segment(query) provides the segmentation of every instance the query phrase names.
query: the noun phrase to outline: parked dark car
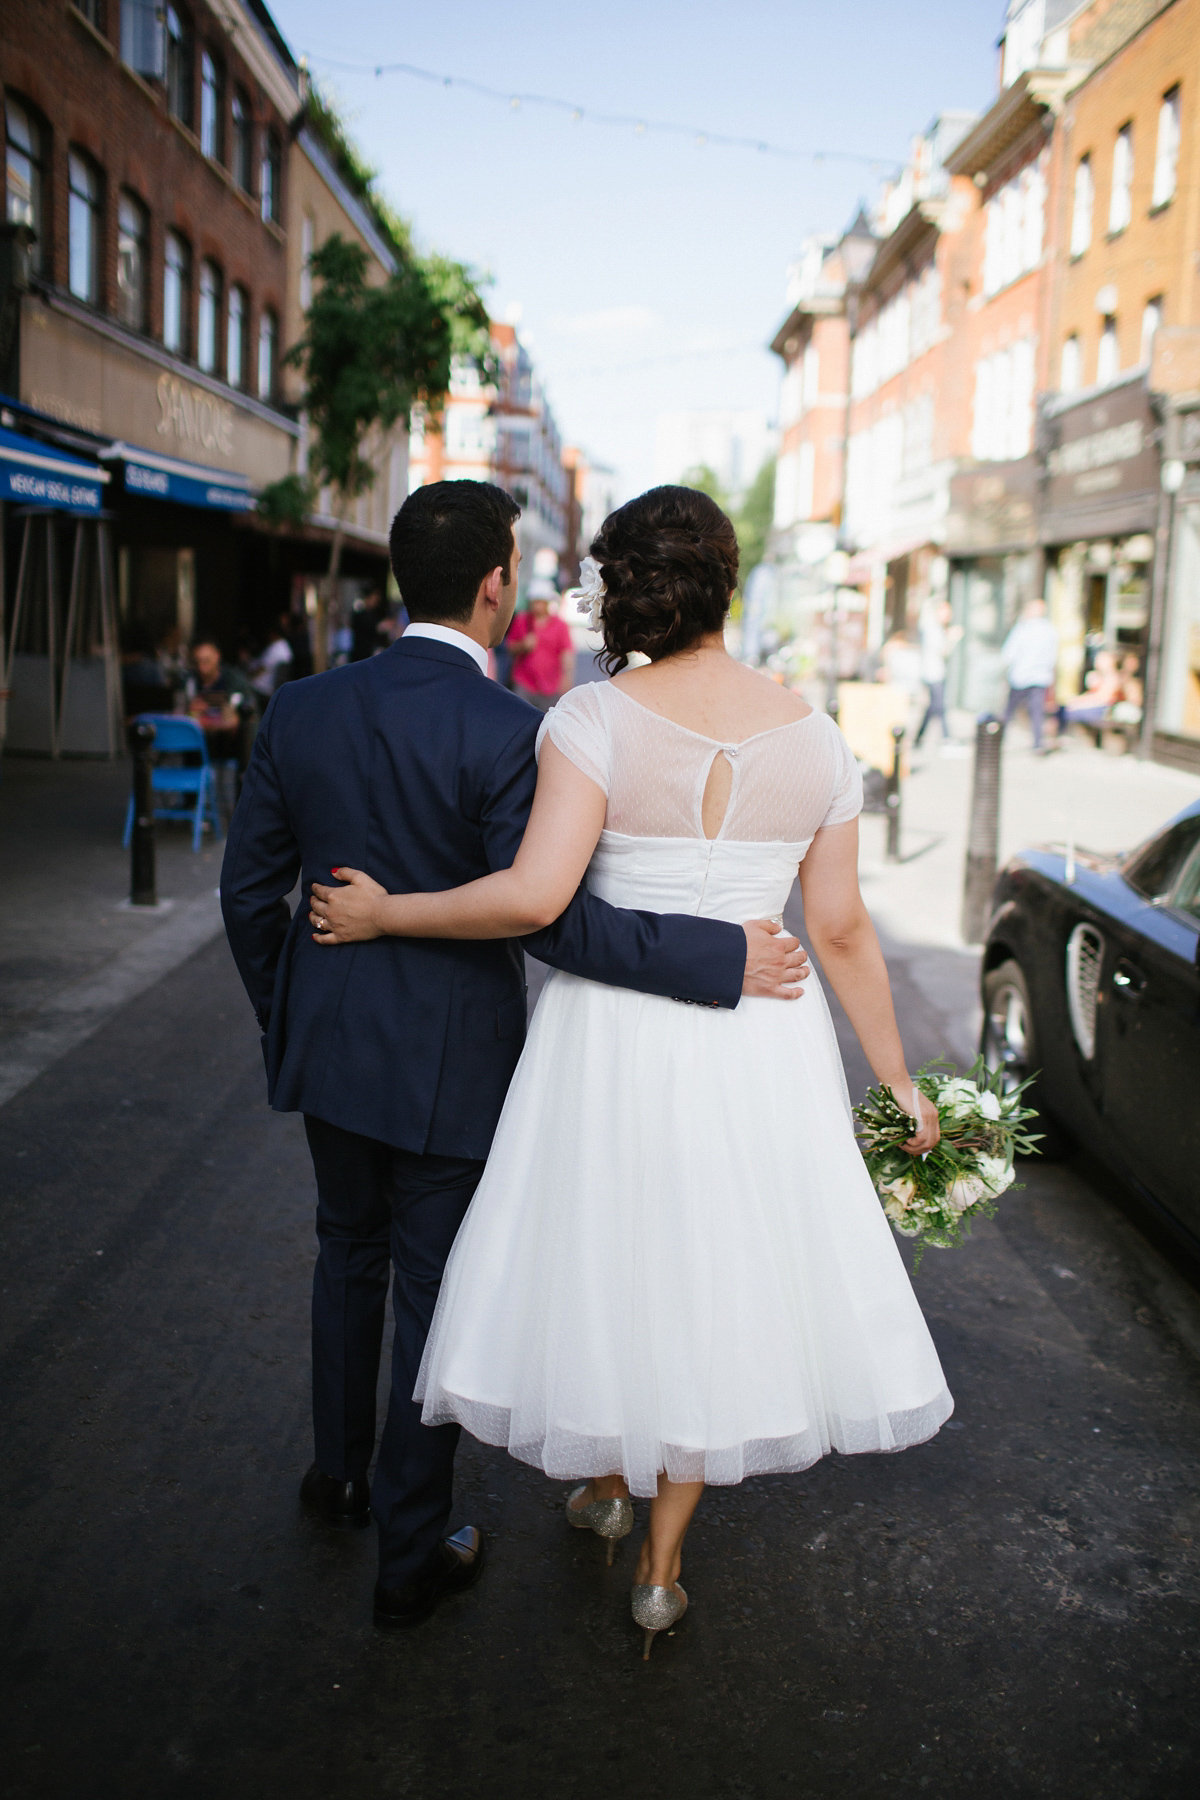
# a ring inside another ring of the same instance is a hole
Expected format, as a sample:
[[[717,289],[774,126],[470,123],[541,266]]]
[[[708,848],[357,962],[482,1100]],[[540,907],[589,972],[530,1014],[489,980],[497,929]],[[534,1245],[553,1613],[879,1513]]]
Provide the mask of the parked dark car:
[[[1200,1253],[1200,802],[1188,807],[1137,849],[1114,857],[1048,847],[1023,851],[1008,863],[997,878],[982,968],[983,1050],[991,1066],[1007,1065],[1015,1078],[1040,1070],[1030,1094],[1040,1113],[1051,1153],[1073,1139],[1088,1147],[1167,1218],[1193,1251]]]

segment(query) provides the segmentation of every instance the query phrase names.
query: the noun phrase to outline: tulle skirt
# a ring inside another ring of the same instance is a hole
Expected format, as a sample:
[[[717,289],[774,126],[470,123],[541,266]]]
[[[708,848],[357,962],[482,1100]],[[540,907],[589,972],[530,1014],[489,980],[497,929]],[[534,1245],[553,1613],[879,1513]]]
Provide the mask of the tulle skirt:
[[[828,1452],[892,1451],[931,1438],[953,1407],[929,1332],[854,1139],[843,1071],[829,1013],[815,974],[799,1002],[746,999],[732,1012],[689,1006],[556,973],[546,982],[485,1171],[448,1263],[416,1391],[427,1424],[458,1420],[471,1434],[561,1478],[623,1473],[634,1495],[654,1495],[662,1470],[673,1480],[739,1483],[746,1475],[803,1469]]]

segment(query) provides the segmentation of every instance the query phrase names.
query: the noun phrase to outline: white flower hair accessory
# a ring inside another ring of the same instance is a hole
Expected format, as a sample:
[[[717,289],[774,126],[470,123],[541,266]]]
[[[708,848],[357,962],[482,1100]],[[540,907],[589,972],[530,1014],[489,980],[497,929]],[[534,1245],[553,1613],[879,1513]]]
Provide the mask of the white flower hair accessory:
[[[589,556],[580,561],[580,585],[569,590],[569,596],[575,600],[577,612],[587,617],[589,628],[594,631],[600,631],[602,623],[602,606],[606,591],[599,566],[595,559]]]

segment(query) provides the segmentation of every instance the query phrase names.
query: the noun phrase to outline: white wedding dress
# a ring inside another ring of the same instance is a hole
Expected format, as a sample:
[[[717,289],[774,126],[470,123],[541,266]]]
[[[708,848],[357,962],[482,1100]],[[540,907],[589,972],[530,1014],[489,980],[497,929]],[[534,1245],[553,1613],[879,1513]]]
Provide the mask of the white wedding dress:
[[[854,1138],[846,1084],[828,1008],[815,973],[799,1002],[744,997],[732,1012],[679,1003],[554,972],[546,982],[479,1187],[447,1266],[416,1390],[427,1425],[457,1420],[473,1435],[561,1478],[623,1473],[634,1495],[654,1495],[660,1470],[674,1480],[734,1483],[751,1474],[803,1469],[828,1452],[892,1451],[929,1439],[953,1410],[936,1352]],[[575,688],[549,714],[541,730],[607,794],[606,824],[586,877],[590,890],[616,905],[739,921],[781,915],[800,862],[819,827],[849,820],[861,809],[861,777],[841,732],[823,713],[724,746],[653,714],[612,683]],[[704,838],[700,804],[714,758],[724,753],[732,768],[732,790],[718,837]]]

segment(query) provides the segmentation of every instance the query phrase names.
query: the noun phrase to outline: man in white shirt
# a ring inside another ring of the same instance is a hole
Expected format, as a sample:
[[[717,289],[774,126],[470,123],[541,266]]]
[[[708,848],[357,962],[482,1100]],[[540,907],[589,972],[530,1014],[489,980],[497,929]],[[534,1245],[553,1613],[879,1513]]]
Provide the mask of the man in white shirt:
[[[1009,633],[1002,650],[1002,661],[1009,683],[1009,693],[1005,716],[1005,723],[1011,722],[1021,705],[1027,710],[1033,734],[1035,755],[1046,754],[1043,739],[1043,720],[1046,691],[1056,680],[1059,640],[1058,632],[1048,617],[1044,599],[1036,598],[1027,602],[1017,623]]]
[[[261,654],[251,665],[251,686],[260,700],[260,712],[264,711],[277,686],[286,678],[285,671],[293,660],[293,651],[286,635],[287,619],[285,615],[278,625],[273,637]]]

